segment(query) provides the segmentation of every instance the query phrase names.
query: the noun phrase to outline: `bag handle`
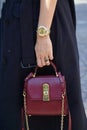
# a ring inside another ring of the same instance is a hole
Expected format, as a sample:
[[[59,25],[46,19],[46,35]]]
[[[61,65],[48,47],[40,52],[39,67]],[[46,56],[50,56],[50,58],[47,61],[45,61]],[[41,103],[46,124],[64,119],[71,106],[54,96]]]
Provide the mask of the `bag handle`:
[[[51,61],[50,60],[50,64],[53,68],[55,72],[56,77],[58,77],[58,72],[55,64]],[[33,75],[33,77],[36,77],[37,71],[39,68],[40,67],[36,66],[35,71]]]

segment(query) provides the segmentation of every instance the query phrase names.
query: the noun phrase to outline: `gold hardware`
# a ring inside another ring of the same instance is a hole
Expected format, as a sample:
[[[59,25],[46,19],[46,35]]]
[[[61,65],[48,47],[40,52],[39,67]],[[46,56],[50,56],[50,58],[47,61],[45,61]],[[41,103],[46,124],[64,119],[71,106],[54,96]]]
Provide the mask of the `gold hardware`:
[[[43,83],[43,101],[49,101],[50,100],[49,97],[49,84],[45,83],[44,85]]]
[[[23,95],[25,98],[26,94],[25,91],[23,91]]]
[[[57,72],[55,72],[57,78],[59,76]]]
[[[34,73],[33,76],[34,79],[36,77],[36,73]]]
[[[29,126],[28,119],[28,115],[26,113],[26,93],[27,92],[23,91],[24,101],[24,107],[25,115],[26,125],[26,129],[29,130]]]
[[[64,115],[65,117],[64,112],[64,105],[65,95],[65,91],[62,95],[62,101],[61,114],[61,130],[63,130],[64,126]]]

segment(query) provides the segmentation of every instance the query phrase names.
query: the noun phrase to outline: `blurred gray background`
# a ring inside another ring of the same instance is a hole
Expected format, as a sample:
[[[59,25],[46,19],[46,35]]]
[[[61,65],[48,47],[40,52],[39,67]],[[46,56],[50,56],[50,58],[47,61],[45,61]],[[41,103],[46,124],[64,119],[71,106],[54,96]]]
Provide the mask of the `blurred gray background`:
[[[80,59],[80,67],[81,77],[81,81],[82,95],[85,109],[86,113],[87,116],[87,0],[75,0],[76,9],[77,23],[77,33],[76,31],[77,35],[77,38],[79,51]]]
[[[1,16],[1,9],[4,1],[5,3],[5,0],[0,0],[0,18]]]

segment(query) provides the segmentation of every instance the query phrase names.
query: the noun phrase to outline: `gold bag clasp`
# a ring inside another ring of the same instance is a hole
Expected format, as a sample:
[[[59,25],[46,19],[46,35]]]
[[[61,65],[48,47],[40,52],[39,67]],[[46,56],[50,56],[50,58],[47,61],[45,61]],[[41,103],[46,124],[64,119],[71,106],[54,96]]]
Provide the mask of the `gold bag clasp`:
[[[44,85],[43,83],[43,101],[49,101],[50,100],[49,97],[49,84],[45,83]]]

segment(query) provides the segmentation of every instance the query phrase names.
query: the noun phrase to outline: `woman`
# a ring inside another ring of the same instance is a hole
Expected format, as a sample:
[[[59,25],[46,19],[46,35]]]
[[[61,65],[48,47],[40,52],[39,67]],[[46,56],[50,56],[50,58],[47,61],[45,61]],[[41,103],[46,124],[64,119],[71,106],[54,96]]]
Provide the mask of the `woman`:
[[[72,122],[72,130],[87,130],[86,121],[86,117],[82,101],[81,90],[80,86],[79,67],[79,59],[76,39],[75,30],[75,15],[74,4],[73,0],[7,0],[3,6],[1,24],[1,38],[0,71],[0,86],[1,90],[0,99],[0,130],[21,130],[21,118],[22,96],[22,92],[24,79],[29,72],[33,70],[36,63],[40,67],[49,66],[50,62],[48,61],[53,60],[57,67],[65,76],[67,84],[67,93]],[[51,117],[46,117],[32,116],[29,118],[30,130],[38,129],[45,130],[51,130],[55,129],[56,130],[60,130],[60,117],[55,116]],[[64,130],[68,130],[68,117],[66,117],[64,124]],[[51,73],[50,66],[42,73],[46,74]],[[48,33],[44,33],[45,30]],[[42,70],[40,73],[43,71],[43,67]]]

